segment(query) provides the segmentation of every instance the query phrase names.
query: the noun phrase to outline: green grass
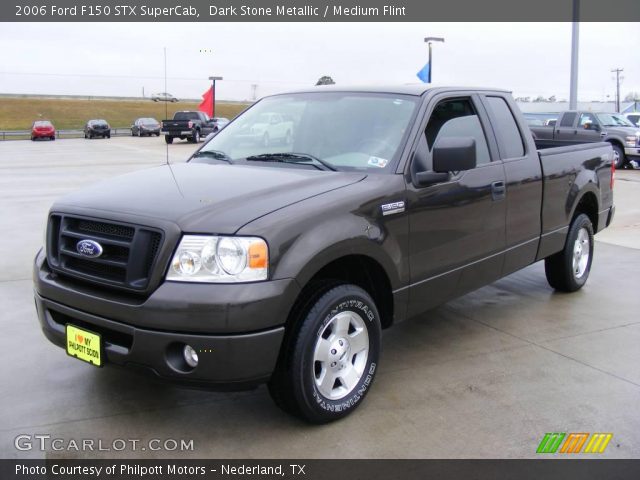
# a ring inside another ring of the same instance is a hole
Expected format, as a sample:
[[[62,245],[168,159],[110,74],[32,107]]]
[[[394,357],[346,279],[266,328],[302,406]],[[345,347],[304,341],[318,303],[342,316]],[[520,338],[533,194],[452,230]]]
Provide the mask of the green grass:
[[[88,119],[97,118],[106,119],[112,127],[129,127],[135,119],[141,117],[153,117],[159,120],[165,119],[165,103],[140,100],[141,101],[89,99],[52,99],[30,98],[0,98],[0,130],[23,130],[30,129],[34,120],[45,119],[52,121],[56,129],[82,129]],[[216,116],[234,118],[249,105],[243,104],[216,102]],[[180,110],[197,110],[198,103],[179,102],[166,104],[168,118],[172,118],[174,112]]]

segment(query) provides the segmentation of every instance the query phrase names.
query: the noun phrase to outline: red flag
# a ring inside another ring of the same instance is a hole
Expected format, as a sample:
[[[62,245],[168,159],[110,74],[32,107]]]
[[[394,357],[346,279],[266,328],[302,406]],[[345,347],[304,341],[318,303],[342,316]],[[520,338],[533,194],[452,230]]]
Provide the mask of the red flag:
[[[213,85],[202,95],[203,101],[198,105],[198,110],[203,112],[213,117],[213,110],[214,96]]]

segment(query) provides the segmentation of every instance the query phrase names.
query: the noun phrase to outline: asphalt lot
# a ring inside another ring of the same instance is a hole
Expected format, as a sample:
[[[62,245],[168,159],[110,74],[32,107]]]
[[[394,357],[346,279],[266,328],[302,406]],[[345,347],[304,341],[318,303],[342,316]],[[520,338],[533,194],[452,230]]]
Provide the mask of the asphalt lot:
[[[127,457],[230,458],[532,458],[545,432],[611,432],[614,436],[603,458],[640,458],[640,300],[636,292],[640,279],[640,171],[621,171],[617,173],[616,193],[617,215],[611,228],[598,235],[592,274],[586,287],[572,295],[554,293],[548,286],[540,263],[385,332],[381,369],[370,395],[357,412],[341,422],[319,427],[308,426],[278,411],[264,388],[242,393],[213,393],[166,386],[118,369],[97,369],[70,358],[46,341],[39,329],[32,298],[31,261],[41,242],[47,209],[57,196],[110,176],[163,163],[167,149],[162,138],[125,138],[105,140],[15,141],[0,142],[0,259],[0,317],[2,361],[0,365],[0,458]],[[19,434],[44,434],[65,440],[100,439],[111,447],[113,439],[193,439],[193,452],[110,451],[96,452],[17,451],[13,441]],[[171,161],[183,161],[196,146],[180,142],[168,148]]]

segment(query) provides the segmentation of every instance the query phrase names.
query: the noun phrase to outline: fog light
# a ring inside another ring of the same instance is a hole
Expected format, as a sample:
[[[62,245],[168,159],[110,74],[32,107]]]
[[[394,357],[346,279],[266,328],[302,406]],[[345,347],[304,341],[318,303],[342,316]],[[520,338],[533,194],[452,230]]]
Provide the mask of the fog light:
[[[183,351],[183,356],[186,362],[190,367],[195,368],[198,364],[199,359],[197,353],[195,349],[189,345],[185,345]]]

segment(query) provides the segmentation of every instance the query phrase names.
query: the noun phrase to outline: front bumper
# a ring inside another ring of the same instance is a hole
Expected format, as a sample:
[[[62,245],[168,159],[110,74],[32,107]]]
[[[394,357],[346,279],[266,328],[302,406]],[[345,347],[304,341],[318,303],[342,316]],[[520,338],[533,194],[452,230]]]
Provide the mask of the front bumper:
[[[627,147],[624,149],[625,153],[625,156],[630,157],[640,157],[640,146],[636,146],[638,147]]]
[[[163,380],[206,388],[231,390],[249,388],[269,379],[275,367],[284,333],[283,323],[299,291],[297,284],[293,279],[249,284],[221,285],[166,282],[147,298],[138,302],[88,289],[56,275],[49,270],[43,255],[38,253],[34,270],[35,301],[41,327],[46,337],[54,344],[65,348],[65,325],[70,324],[101,334],[104,343],[103,350],[105,364],[127,367],[150,374]],[[183,345],[191,345],[198,353],[199,365],[191,370],[184,362],[181,353]]]

